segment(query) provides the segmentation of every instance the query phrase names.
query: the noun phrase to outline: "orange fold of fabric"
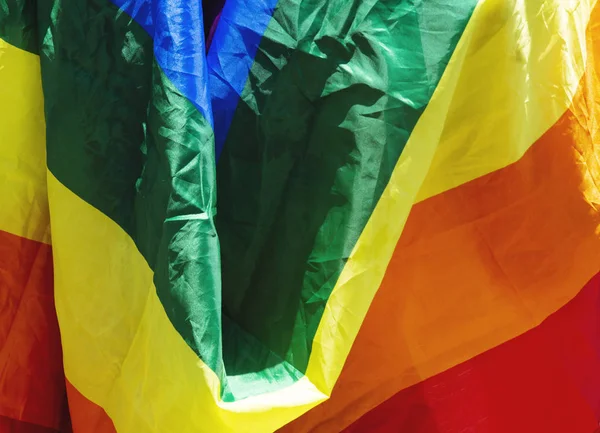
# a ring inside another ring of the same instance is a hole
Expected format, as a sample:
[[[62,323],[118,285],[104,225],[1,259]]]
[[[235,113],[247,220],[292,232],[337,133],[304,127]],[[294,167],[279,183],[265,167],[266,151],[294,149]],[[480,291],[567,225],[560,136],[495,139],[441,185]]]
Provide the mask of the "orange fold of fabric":
[[[600,67],[600,61],[593,56],[599,34],[600,8],[595,8],[588,30],[588,62],[586,71],[571,107],[516,163],[419,203],[414,206],[402,236],[330,400],[283,428],[279,432],[337,432],[401,390],[442,372],[533,328],[572,298],[600,268],[600,240],[598,236],[600,192],[595,182],[600,178],[597,119],[600,99],[600,86],[596,72]]]

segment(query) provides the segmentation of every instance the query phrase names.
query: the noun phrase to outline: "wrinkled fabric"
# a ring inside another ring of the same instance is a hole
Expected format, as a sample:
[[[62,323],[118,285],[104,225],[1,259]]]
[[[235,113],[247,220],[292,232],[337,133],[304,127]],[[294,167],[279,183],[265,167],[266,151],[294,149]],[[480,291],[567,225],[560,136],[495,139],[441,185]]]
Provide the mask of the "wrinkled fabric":
[[[452,382],[443,398],[480,381],[453,379],[451,371],[470,371],[470,363],[483,354],[494,362],[494,350],[534,331],[557,310],[559,314],[597,272],[600,255],[596,150],[596,61],[598,10],[595,0],[469,1],[315,0],[188,1],[178,0],[56,0],[44,2],[0,0],[0,231],[0,432],[19,422],[24,428],[67,429],[65,398],[69,403],[74,430],[107,433],[330,431],[387,431],[401,427],[422,431],[496,431],[498,423],[479,428],[473,417],[450,418],[453,406],[429,402],[430,387]],[[597,413],[581,409],[593,405],[598,393],[582,388],[582,404],[562,407],[563,412],[582,421],[572,428],[586,430]],[[432,415],[406,420],[401,408],[425,405]],[[561,314],[565,329],[581,330],[569,323],[578,315]],[[508,347],[504,360],[521,354]],[[485,377],[488,365],[473,364]]]

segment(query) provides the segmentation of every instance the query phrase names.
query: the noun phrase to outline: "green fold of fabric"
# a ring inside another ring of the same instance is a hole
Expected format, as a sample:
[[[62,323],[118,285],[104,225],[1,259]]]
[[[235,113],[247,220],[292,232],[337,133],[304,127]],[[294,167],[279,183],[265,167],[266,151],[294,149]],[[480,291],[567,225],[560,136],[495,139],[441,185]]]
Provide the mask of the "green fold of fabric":
[[[353,248],[389,179],[408,137],[429,101],[476,4],[476,0],[459,1],[335,0],[281,0],[263,38],[230,129],[218,167],[217,180],[219,199],[217,221],[223,265],[223,294],[225,314],[298,370],[305,371],[310,355],[313,338],[330,294]],[[232,358],[235,364],[226,366],[228,371],[244,372],[248,366]]]
[[[0,38],[13,45],[23,50],[29,51],[34,54],[38,54],[37,33],[36,2],[29,0],[3,0],[0,3]]]
[[[188,98],[175,88],[155,61],[152,38],[134,20],[107,0],[58,0],[39,2],[8,0],[0,6],[0,37],[26,50],[40,53],[46,117],[48,166],[56,178],[77,195],[112,219],[130,235],[153,271],[157,293],[170,320],[183,339],[221,379],[223,399],[230,401],[288,386],[303,376],[310,356],[313,338],[333,287],[391,175],[410,133],[427,105],[477,1],[319,0],[280,0],[260,45],[219,161],[215,168],[213,128]]]

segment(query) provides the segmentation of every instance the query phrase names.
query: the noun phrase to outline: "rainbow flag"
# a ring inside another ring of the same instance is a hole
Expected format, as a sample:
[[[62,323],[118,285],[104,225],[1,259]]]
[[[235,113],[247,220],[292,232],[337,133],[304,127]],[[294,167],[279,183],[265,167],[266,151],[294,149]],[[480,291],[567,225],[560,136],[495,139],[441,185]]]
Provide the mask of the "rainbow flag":
[[[233,0],[201,4],[201,0],[0,0],[0,433],[397,433],[593,433],[600,423],[600,247],[600,58],[600,9],[595,0]]]

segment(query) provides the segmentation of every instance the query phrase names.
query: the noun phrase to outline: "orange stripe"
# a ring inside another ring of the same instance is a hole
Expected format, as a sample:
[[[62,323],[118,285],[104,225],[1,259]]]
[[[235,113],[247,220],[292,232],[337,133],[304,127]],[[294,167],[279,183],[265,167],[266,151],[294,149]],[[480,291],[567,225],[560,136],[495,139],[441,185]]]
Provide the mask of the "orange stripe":
[[[344,433],[388,433],[392,432],[433,433],[467,432],[488,433],[596,433],[600,416],[600,341],[600,273],[588,283],[575,298],[537,327],[472,359],[402,391],[375,408],[349,427]]]
[[[0,231],[0,416],[41,426],[59,431],[64,413],[64,405],[66,401],[60,339],[54,305],[52,277],[52,259],[50,246],[45,244]]]
[[[599,151],[595,150],[594,142],[599,139],[596,117],[599,85],[596,72],[600,64],[593,54],[599,32],[600,9],[596,8],[588,34],[588,67],[579,90],[570,109],[517,163],[420,203],[414,207],[383,282],[366,318],[331,399],[281,430],[287,432],[338,432],[363,414],[401,390],[462,362],[532,328],[571,299],[600,268],[599,212],[600,194],[595,182],[600,181]]]
[[[117,433],[112,421],[103,409],[86,398],[72,385],[67,380],[67,390],[73,433]]]

